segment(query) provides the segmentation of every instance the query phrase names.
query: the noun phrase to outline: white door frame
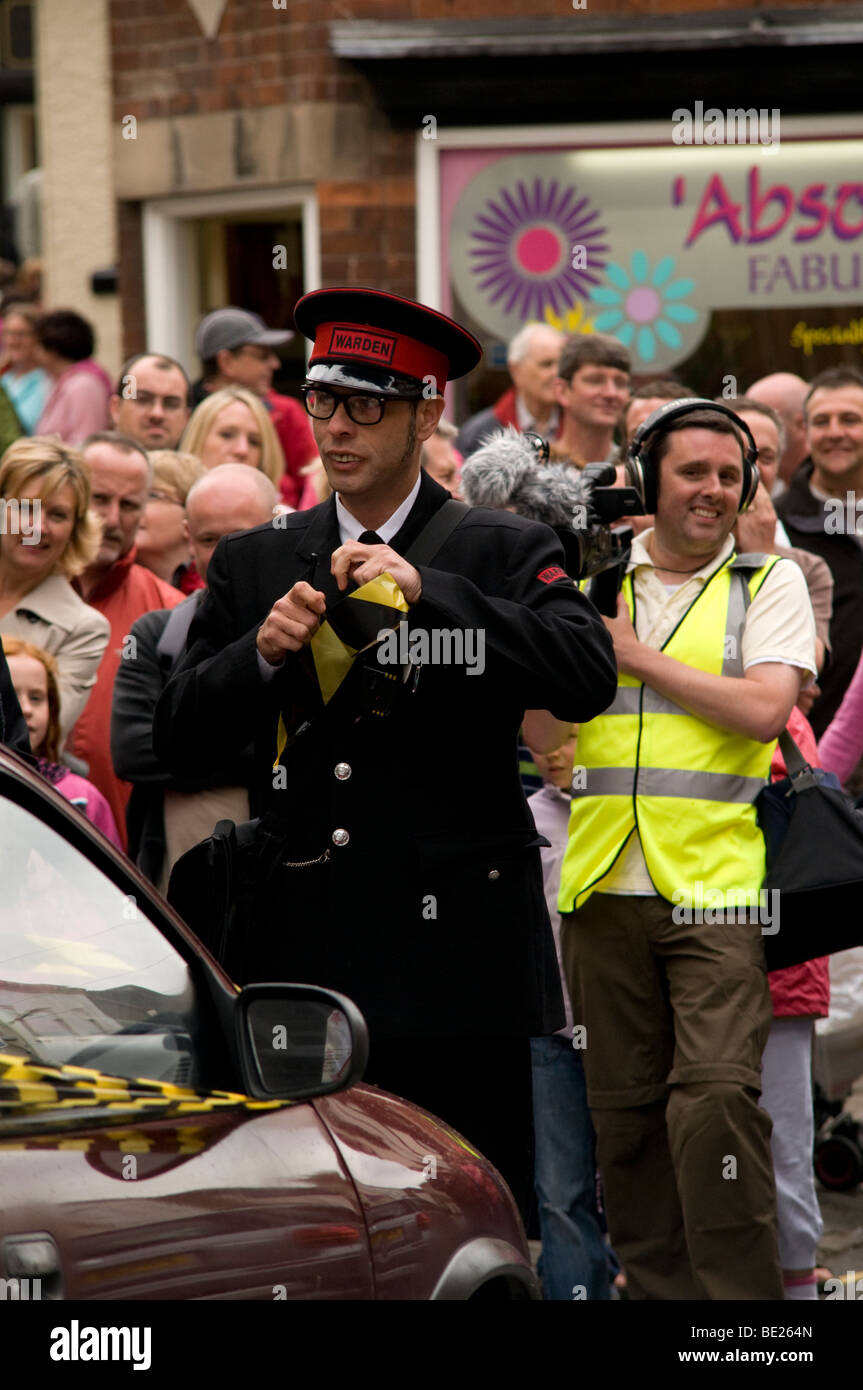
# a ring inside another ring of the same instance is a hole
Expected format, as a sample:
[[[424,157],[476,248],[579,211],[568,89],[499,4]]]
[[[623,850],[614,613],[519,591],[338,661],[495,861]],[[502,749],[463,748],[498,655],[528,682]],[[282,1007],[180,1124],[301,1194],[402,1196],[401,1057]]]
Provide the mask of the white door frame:
[[[320,245],[318,205],[314,187],[299,186],[290,188],[246,190],[149,200],[143,204],[142,235],[147,348],[165,353],[185,363],[195,363],[194,333],[199,310],[195,293],[196,280],[193,252],[192,222],[201,218],[229,216],[234,213],[288,209],[301,210],[303,245],[304,293],[320,287]]]

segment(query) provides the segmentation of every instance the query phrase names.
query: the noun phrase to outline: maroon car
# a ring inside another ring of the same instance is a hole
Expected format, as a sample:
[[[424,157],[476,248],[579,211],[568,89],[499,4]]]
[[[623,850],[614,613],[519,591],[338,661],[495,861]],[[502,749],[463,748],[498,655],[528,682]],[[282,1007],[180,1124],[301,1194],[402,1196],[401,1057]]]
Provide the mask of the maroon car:
[[[522,1227],[509,1192],[496,1170],[441,1120],[383,1091],[357,1084],[368,1052],[364,1020],[349,999],[306,985],[252,985],[239,991],[145,879],[79,813],[12,755],[0,754],[0,1299],[532,1299],[540,1297]]]

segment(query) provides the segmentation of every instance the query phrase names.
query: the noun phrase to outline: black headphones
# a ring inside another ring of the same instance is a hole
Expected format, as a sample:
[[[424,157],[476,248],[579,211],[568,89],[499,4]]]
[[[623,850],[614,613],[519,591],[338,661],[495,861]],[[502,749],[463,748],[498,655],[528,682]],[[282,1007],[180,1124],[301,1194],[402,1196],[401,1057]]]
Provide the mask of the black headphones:
[[[748,441],[748,447],[743,458],[743,477],[738,513],[744,512],[752,504],[759,482],[759,472],[756,463],[758,452],[754,438],[747,424],[729,407],[705,398],[687,398],[666,402],[646,418],[638,428],[629,446],[625,465],[626,483],[638,493],[647,515],[655,513],[657,505],[657,471],[649,451],[644,450],[647,441],[662,430],[669,422],[694,412],[707,409],[730,418]]]

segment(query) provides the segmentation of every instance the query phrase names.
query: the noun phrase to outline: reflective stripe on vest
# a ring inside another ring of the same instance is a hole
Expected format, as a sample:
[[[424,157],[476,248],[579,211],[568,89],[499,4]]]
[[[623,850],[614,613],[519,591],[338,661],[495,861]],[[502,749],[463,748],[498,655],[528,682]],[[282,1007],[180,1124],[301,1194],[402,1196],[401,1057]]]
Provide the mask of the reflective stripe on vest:
[[[750,804],[764,785],[764,779],[712,772],[702,772],[640,767],[635,770],[635,782],[631,768],[591,768],[588,772],[590,789],[573,790],[573,796],[601,795],[678,797]]]
[[[696,880],[729,895],[759,889],[764,875],[764,845],[753,803],[767,779],[775,742],[765,744],[715,727],[630,676],[620,675],[616,698],[605,713],[580,727],[577,758],[585,771],[574,787],[568,845],[561,876],[560,911],[582,905],[610,871],[636,827],[647,866],[657,892],[672,902],[676,891],[690,892]],[[749,555],[729,560],[708,579],[661,649],[684,664],[719,675],[743,676],[741,642],[747,607],[779,557]],[[630,573],[624,581],[623,591],[634,622],[635,604]]]

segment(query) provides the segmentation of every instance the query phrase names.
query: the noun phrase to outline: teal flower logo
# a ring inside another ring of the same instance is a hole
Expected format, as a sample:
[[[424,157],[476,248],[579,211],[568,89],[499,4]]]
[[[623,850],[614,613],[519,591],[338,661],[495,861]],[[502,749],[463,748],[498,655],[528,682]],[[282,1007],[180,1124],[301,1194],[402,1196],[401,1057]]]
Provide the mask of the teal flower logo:
[[[696,287],[693,279],[671,280],[676,263],[671,255],[662,258],[650,275],[648,257],[644,251],[638,250],[631,256],[631,273],[612,261],[606,267],[606,275],[612,286],[596,287],[591,292],[591,299],[597,304],[610,306],[595,318],[594,327],[597,332],[613,332],[627,347],[634,343],[638,357],[645,362],[653,362],[657,351],[657,339],[669,349],[681,348],[684,342],[674,323],[687,324],[697,321],[698,313],[692,306],[678,302]]]

